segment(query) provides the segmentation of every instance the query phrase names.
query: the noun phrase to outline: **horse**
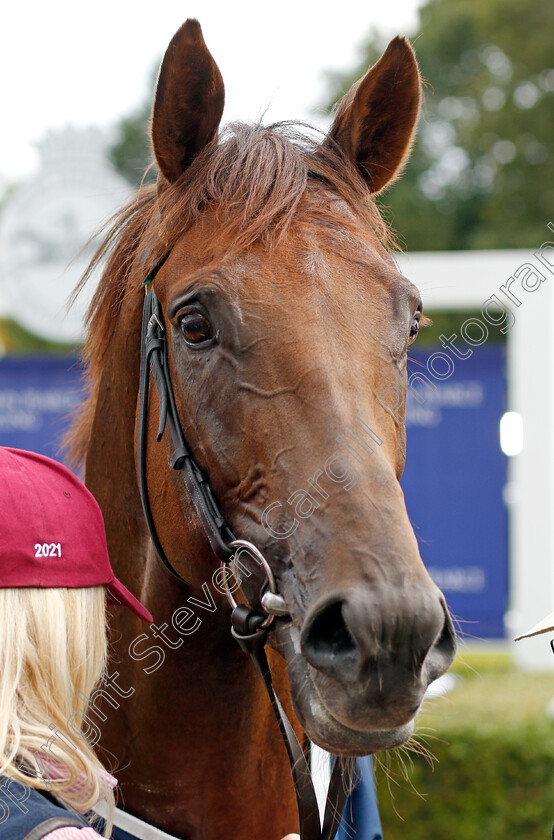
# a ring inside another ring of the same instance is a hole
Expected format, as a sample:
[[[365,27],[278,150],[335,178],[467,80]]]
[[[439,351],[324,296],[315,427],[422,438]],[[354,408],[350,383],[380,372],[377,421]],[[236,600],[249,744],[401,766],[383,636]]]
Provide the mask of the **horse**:
[[[429,684],[448,668],[455,654],[455,635],[445,600],[423,566],[399,482],[405,462],[405,408],[396,400],[393,412],[383,394],[407,394],[407,350],[424,319],[419,291],[399,271],[391,254],[393,239],[374,197],[397,176],[409,155],[420,107],[420,75],[413,50],[404,38],[395,37],[374,67],[342,98],[328,133],[319,138],[299,124],[237,124],[220,131],[224,100],[224,83],[196,20],[187,20],[173,37],[163,59],[155,92],[151,131],[158,181],[142,187],[116,218],[93,262],[106,265],[89,309],[84,353],[89,391],[71,431],[72,455],[84,464],[85,481],[103,510],[110,554],[116,574],[147,606],[156,620],[146,631],[128,611],[114,611],[110,682],[91,699],[90,716],[97,710],[102,722],[101,755],[116,755],[125,810],[185,840],[262,838],[276,840],[296,827],[296,810],[287,757],[260,678],[229,632],[231,608],[214,575],[219,566],[177,471],[170,469],[171,442],[167,426],[157,443],[160,401],[151,381],[146,426],[146,472],[151,512],[159,539],[179,579],[160,565],[146,526],[138,486],[136,448],[144,280],[155,263],[154,287],[163,314],[169,370],[184,436],[235,534],[255,544],[266,557],[287,610],[275,619],[269,638],[274,685],[300,736],[345,759],[399,746],[411,738],[414,718]],[[246,593],[260,609],[258,588]]]

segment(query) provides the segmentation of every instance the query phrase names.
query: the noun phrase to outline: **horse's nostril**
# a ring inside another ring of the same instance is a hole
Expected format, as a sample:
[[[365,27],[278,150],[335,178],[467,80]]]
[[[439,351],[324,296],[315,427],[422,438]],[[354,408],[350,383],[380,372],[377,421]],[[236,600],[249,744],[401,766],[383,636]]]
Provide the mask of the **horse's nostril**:
[[[444,614],[444,623],[441,634],[428,652],[426,662],[429,682],[436,679],[446,671],[454,659],[456,652],[456,636],[451,617],[445,602],[441,599],[441,604]]]
[[[304,629],[301,643],[304,656],[316,668],[326,671],[341,662],[345,656],[356,655],[357,646],[348,629],[343,616],[343,601],[334,601],[318,612]]]

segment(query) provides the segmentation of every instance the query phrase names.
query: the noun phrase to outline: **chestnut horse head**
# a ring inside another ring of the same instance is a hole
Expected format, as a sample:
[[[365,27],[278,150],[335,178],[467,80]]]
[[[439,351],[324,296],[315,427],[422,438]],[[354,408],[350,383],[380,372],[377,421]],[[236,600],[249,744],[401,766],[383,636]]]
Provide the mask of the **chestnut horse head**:
[[[160,71],[153,112],[152,141],[159,172],[158,186],[144,188],[120,217],[105,247],[114,246],[92,306],[87,347],[91,392],[75,432],[76,448],[86,459],[86,480],[103,507],[114,566],[157,617],[177,585],[153,557],[138,498],[133,439],[136,420],[142,284],[152,261],[170,254],[153,281],[165,322],[171,380],[184,436],[237,537],[251,541],[267,556],[290,615],[276,620],[272,643],[284,657],[295,715],[310,739],[338,755],[366,754],[405,742],[428,684],[449,668],[456,646],[446,603],[422,563],[399,483],[405,460],[405,427],[401,407],[391,411],[383,394],[406,393],[406,352],[418,329],[422,308],[419,292],[399,271],[387,248],[389,237],[373,196],[394,179],[409,153],[420,104],[420,78],[412,47],[402,38],[394,38],[377,64],[344,96],[327,136],[319,144],[289,124],[267,128],[238,125],[218,135],[224,100],[222,77],[203,40],[198,22],[187,20],[171,41]],[[193,593],[208,582],[219,613],[204,618],[203,642],[196,652],[198,663],[210,648],[210,668],[227,655],[228,605],[211,583],[217,564],[178,473],[168,468],[169,433],[156,445],[157,397],[152,387],[148,425],[147,473],[153,518],[166,555]],[[124,638],[140,632],[128,617],[117,618]],[[247,594],[255,607],[261,593],[246,583]]]

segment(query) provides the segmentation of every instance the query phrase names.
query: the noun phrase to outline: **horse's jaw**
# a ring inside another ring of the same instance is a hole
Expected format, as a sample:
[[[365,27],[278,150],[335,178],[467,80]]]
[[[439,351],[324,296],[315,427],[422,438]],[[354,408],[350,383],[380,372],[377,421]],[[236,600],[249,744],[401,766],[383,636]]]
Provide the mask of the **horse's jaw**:
[[[350,757],[366,755],[400,746],[408,741],[413,733],[415,708],[409,720],[402,722],[391,722],[390,728],[369,723],[360,726],[360,720],[349,725],[338,719],[330,709],[326,700],[324,688],[326,678],[315,671],[302,654],[300,646],[300,632],[291,622],[277,622],[272,641],[274,646],[286,658],[292,703],[297,718],[308,737],[320,747],[335,755]]]

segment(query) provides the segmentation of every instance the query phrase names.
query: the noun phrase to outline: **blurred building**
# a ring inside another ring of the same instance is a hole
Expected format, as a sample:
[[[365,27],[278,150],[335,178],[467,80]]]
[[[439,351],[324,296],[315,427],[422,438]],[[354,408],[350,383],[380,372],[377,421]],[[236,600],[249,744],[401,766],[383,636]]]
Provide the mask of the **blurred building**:
[[[554,332],[549,318],[554,311],[554,294],[551,281],[554,270],[554,241],[537,243],[537,250],[416,253],[398,258],[404,273],[420,288],[427,312],[474,311],[450,347],[438,346],[436,359],[423,371],[440,391],[441,381],[454,383],[457,377],[465,378],[466,387],[450,398],[479,401],[479,385],[470,388],[469,381],[488,383],[489,395],[497,405],[496,418],[486,410],[475,427],[469,447],[463,430],[473,423],[459,423],[457,433],[448,438],[448,457],[437,469],[435,484],[419,485],[418,511],[431,499],[441,494],[450,499],[450,515],[444,511],[444,501],[431,508],[431,518],[442,508],[446,521],[437,521],[428,538],[440,533],[445,541],[452,521],[456,530],[448,546],[443,542],[442,584],[451,603],[459,594],[476,601],[482,588],[481,621],[488,623],[487,600],[497,611],[504,586],[507,594],[505,621],[507,639],[526,630],[554,608],[554,452],[552,434],[554,427]],[[513,653],[519,666],[530,669],[551,669],[554,665],[548,645],[541,637],[516,643]],[[416,414],[432,407],[437,398],[429,385],[414,383],[423,402],[416,399]],[[506,336],[505,372],[501,354],[490,353],[490,337],[500,331]],[[499,563],[506,541],[499,505],[504,504],[507,516],[507,564],[503,573]],[[449,592],[448,559],[453,557],[451,583],[467,592]],[[459,471],[451,471],[451,454],[462,446],[466,447],[458,456]],[[415,453],[417,461],[426,459],[436,443],[431,434],[427,451]],[[462,631],[480,638],[479,621],[472,626],[462,624]],[[500,498],[498,494],[503,456],[506,460],[506,478]],[[409,469],[417,468],[410,436],[408,440]],[[506,411],[498,391],[503,375],[506,383]],[[497,577],[492,593],[487,592],[487,574]],[[545,240],[554,240],[554,231],[545,228]],[[481,366],[481,373],[474,379],[474,364]],[[443,356],[452,358],[452,374]],[[489,439],[484,449],[478,438]],[[466,567],[466,576],[459,571],[457,566]],[[457,504],[463,512],[461,520],[456,510]],[[496,428],[491,439],[491,422]]]
[[[109,136],[97,129],[67,129],[60,131],[50,131],[39,144],[41,164],[36,176],[12,191],[3,206],[0,218],[0,318],[3,310],[30,333],[55,343],[75,344],[81,340],[83,315],[93,289],[88,287],[72,308],[67,308],[68,301],[98,244],[98,237],[94,236],[113,213],[129,197],[130,187],[108,162]]]
[[[51,456],[59,455],[61,442],[68,418],[82,395],[77,350],[83,335],[83,318],[95,285],[92,281],[69,309],[69,299],[98,244],[98,231],[114,212],[129,197],[130,188],[108,163],[107,150],[111,137],[96,129],[68,129],[49,132],[39,145],[41,164],[36,176],[12,191],[2,207],[0,218],[0,444],[39,450]]]

